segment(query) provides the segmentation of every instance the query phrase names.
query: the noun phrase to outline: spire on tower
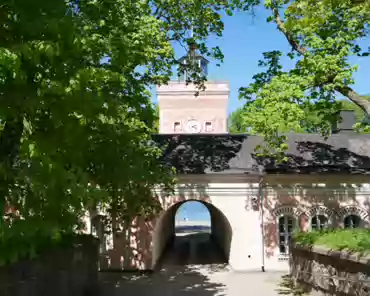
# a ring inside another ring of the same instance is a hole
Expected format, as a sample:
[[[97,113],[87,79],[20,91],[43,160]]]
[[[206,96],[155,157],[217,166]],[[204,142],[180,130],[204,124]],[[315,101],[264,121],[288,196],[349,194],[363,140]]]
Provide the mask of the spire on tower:
[[[205,58],[203,57],[197,49],[197,47],[196,43],[192,40],[193,38],[194,32],[193,25],[191,25],[190,30],[190,36],[191,42],[189,45],[189,49],[188,53],[179,59],[178,62],[182,65],[187,65],[193,63],[197,64],[201,69],[201,74],[205,76],[209,75],[208,74],[208,70],[207,68],[209,61]],[[184,76],[183,73],[179,73],[179,79],[182,80],[187,80],[187,74],[186,72]]]

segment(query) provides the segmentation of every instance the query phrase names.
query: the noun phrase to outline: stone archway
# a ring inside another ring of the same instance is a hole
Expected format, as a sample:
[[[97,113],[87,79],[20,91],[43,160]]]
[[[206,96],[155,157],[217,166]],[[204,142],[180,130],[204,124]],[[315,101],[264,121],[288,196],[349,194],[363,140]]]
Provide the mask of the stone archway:
[[[169,242],[173,241],[175,234],[175,215],[180,206],[189,201],[197,201],[203,204],[208,209],[211,220],[211,235],[221,248],[227,262],[229,261],[232,235],[232,228],[226,216],[216,207],[207,201],[195,199],[187,199],[175,203],[160,214],[156,222],[152,237],[152,261],[151,268],[155,269],[160,258]]]

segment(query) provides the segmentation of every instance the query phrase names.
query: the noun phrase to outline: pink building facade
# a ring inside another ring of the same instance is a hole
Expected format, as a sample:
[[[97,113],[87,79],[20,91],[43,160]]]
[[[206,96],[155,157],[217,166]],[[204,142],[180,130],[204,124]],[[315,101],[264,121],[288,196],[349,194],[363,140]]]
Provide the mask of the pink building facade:
[[[294,230],[309,231],[326,228],[369,228],[370,198],[370,136],[347,132],[334,134],[327,139],[314,134],[291,134],[289,140],[288,163],[281,165],[275,164],[273,160],[256,156],[253,149],[264,140],[260,137],[244,135],[211,135],[207,134],[191,135],[157,135],[154,140],[165,138],[171,149],[166,149],[165,162],[177,168],[177,184],[173,193],[169,195],[159,189],[154,189],[153,195],[157,200],[162,210],[152,217],[135,217],[130,225],[122,226],[120,231],[108,239],[102,254],[101,268],[118,269],[155,269],[167,245],[174,237],[175,215],[178,208],[187,200],[197,200],[205,204],[211,215],[212,234],[223,251],[232,269],[242,271],[288,271],[289,243]]]
[[[230,92],[228,82],[209,81],[205,85],[206,89],[197,95],[198,89],[192,84],[186,85],[185,81],[172,81],[167,85],[163,85],[156,88],[160,116],[159,131],[160,134],[222,134],[227,133],[227,120],[228,116],[227,112],[228,108],[229,92]]]
[[[322,177],[316,176],[293,178],[286,176],[249,176],[220,174],[212,177],[199,175],[179,177],[178,184],[172,196],[166,196],[157,191],[157,198],[163,209],[154,217],[136,217],[130,226],[124,227],[113,236],[109,236],[101,256],[100,269],[155,269],[169,242],[173,239],[175,231],[174,221],[177,209],[186,201],[195,200],[202,202],[208,209],[211,217],[212,233],[225,254],[231,269],[238,271],[288,271],[289,245],[290,238],[295,230],[308,231],[325,228],[369,228],[370,194],[370,184],[366,178],[359,176],[339,176],[332,174],[325,176],[327,182],[323,183]]]
[[[153,188],[153,195],[162,210],[152,217],[134,217],[129,225],[115,220],[120,230],[114,234],[105,236],[103,227],[97,218],[105,213],[100,212],[87,222],[89,229],[100,237],[102,242],[101,269],[155,269],[167,245],[175,236],[175,215],[178,208],[187,200],[198,200],[208,208],[211,218],[212,235],[217,241],[232,269],[246,271],[288,270],[289,244],[294,230],[309,231],[326,228],[368,228],[370,208],[370,135],[358,135],[352,129],[355,119],[353,112],[341,112],[342,121],[334,128],[331,136],[327,140],[316,134],[290,134],[288,138],[289,149],[286,154],[288,161],[278,165],[272,158],[257,156],[255,148],[264,142],[263,137],[247,135],[229,135],[227,129],[229,86],[227,82],[206,82],[206,89],[196,96],[197,90],[194,85],[178,80],[156,88],[160,115],[159,135],[153,136],[154,141],[165,142],[170,145],[164,150],[163,161],[177,170],[177,182],[174,192],[170,195],[158,189]],[[198,62],[206,74],[207,61],[198,55]]]

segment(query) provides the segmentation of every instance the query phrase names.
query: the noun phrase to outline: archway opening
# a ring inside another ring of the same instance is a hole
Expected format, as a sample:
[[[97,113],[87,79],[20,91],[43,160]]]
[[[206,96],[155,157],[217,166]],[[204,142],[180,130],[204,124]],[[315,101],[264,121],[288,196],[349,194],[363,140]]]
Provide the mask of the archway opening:
[[[154,270],[168,265],[217,264],[227,264],[229,260],[232,235],[232,230],[229,222],[223,213],[213,205],[202,201],[188,200],[176,204],[171,207],[160,216],[157,222],[153,237],[153,249],[152,266]]]
[[[175,236],[186,236],[192,234],[200,234],[204,233],[209,234],[211,233],[211,216],[209,211],[207,207],[202,202],[196,201],[189,201],[180,205],[176,212],[175,217]]]

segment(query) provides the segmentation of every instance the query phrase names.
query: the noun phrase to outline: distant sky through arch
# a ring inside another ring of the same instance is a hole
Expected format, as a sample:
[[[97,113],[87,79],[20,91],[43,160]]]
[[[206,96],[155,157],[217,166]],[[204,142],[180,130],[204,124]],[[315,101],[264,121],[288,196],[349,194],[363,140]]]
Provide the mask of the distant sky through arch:
[[[177,211],[175,218],[175,220],[184,220],[185,217],[189,220],[194,221],[210,221],[210,214],[206,206],[203,204],[197,201],[188,201],[181,205]]]

